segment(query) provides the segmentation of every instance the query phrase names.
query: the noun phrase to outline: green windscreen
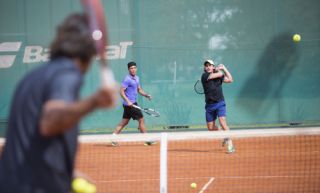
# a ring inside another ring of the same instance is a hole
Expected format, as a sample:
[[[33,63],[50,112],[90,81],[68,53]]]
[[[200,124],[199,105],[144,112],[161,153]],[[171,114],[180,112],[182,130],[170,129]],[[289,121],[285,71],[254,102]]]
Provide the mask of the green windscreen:
[[[222,63],[230,70],[234,80],[233,84],[224,84],[223,89],[227,107],[227,120],[231,128],[244,127],[253,127],[261,125],[314,124],[320,123],[320,91],[319,87],[320,77],[320,0],[272,0],[268,1],[258,0],[199,0],[195,1],[189,0],[104,0],[103,5],[107,19],[110,44],[106,51],[111,66],[119,83],[128,74],[127,62],[136,61],[142,88],[154,97],[152,101],[140,96],[138,102],[141,106],[153,108],[161,113],[160,117],[156,118],[145,115],[147,129],[152,130],[174,126],[185,126],[191,128],[205,128],[204,95],[197,95],[192,88],[203,72],[203,62],[207,59],[213,59],[217,64]],[[75,0],[56,1],[42,0],[19,1],[15,0],[1,0],[0,8],[0,133],[3,133],[8,116],[12,94],[17,83],[26,73],[47,60],[49,45],[55,34],[55,28],[67,15],[75,11],[81,11],[80,2]],[[117,108],[109,110],[100,110],[89,115],[81,122],[81,128],[86,131],[111,132],[122,118],[123,109],[120,99]],[[85,83],[81,92],[82,98],[91,95],[100,85],[98,61],[95,61],[85,78]],[[301,42],[294,42],[291,37],[296,33],[301,35]],[[137,122],[131,121],[128,128],[137,128]]]

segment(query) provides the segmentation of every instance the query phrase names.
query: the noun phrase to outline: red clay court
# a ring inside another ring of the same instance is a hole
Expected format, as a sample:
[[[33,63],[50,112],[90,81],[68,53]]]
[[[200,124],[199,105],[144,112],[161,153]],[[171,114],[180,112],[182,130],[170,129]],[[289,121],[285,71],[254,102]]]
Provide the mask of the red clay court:
[[[200,139],[168,141],[168,192],[173,193],[181,192],[185,193],[189,192],[206,193],[212,192],[227,193],[259,193],[282,192],[298,193],[305,192],[320,192],[320,135],[291,135],[293,136],[251,137],[233,139],[237,151],[233,154],[226,154],[220,139]],[[153,193],[160,192],[159,184],[160,180],[160,144],[152,146],[144,146],[142,142],[120,142],[120,147],[112,147],[106,138],[105,142],[81,143],[77,159],[77,168],[86,173],[94,180],[100,193]],[[192,182],[197,184],[195,190],[189,186]]]

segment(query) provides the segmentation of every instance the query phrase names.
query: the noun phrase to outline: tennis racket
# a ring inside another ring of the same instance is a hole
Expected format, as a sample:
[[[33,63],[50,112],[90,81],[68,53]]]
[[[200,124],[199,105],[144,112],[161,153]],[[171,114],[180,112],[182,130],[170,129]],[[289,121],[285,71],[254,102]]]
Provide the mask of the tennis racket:
[[[145,113],[154,117],[159,117],[160,115],[161,114],[153,109],[149,108],[142,108],[136,105],[132,105],[132,107],[139,109]]]
[[[89,24],[92,37],[95,42],[95,44],[98,54],[100,58],[101,72],[100,70],[101,80],[102,86],[113,88],[116,86],[116,82],[112,71],[108,65],[105,52],[106,51],[106,47],[108,44],[108,36],[106,28],[106,23],[103,8],[101,1],[102,0],[82,0],[82,5],[84,10],[87,15],[89,20]]]
[[[198,79],[194,85],[194,91],[198,94],[204,94],[204,91],[202,83],[200,79]]]

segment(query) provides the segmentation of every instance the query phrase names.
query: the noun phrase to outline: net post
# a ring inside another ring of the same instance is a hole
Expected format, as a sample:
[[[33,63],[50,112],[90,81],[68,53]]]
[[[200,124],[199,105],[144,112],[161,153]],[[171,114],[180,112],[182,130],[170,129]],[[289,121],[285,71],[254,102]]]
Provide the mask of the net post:
[[[163,132],[162,134],[161,132],[161,136],[160,143],[161,143],[160,148],[160,193],[167,193],[167,133]]]

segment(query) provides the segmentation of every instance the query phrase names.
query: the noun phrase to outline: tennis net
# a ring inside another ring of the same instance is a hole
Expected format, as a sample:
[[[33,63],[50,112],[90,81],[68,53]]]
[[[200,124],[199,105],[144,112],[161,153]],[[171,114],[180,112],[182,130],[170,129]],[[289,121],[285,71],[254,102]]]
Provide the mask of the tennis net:
[[[228,193],[259,192],[320,192],[320,128],[282,128],[280,129],[242,130],[225,132],[221,131],[211,132],[206,131],[138,134],[121,134],[116,137],[112,135],[80,136],[80,147],[77,157],[77,168],[90,176],[97,185],[99,193],[119,192],[128,193],[133,192],[146,193],[159,192],[163,193],[190,192],[197,192],[201,193],[210,192]],[[231,154],[226,153],[226,148],[222,146],[222,140],[230,136],[237,151]],[[157,141],[158,144],[147,146],[143,143],[147,141]],[[119,143],[118,147],[111,146],[111,140]],[[197,186],[191,188],[192,183]]]

